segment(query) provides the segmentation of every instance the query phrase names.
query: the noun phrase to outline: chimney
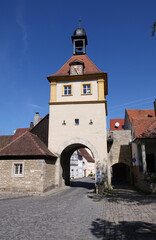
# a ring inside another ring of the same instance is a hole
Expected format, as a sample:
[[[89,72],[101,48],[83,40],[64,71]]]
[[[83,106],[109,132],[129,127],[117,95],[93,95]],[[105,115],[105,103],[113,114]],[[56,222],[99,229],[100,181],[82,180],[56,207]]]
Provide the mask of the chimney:
[[[36,112],[34,118],[34,126],[40,121],[39,112]]]
[[[155,116],[156,118],[156,100],[155,98],[154,105]]]
[[[30,128],[31,130],[34,126],[34,123],[32,122],[30,122]]]

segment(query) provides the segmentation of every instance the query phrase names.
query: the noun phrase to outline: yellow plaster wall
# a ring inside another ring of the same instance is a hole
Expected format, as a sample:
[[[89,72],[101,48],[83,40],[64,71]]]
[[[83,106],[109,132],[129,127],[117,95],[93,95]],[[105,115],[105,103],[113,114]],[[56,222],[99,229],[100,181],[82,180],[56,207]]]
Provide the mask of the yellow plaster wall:
[[[50,102],[56,102],[56,82],[52,82],[50,83],[51,87],[50,100]]]
[[[104,79],[98,79],[98,100],[105,100],[104,87]]]

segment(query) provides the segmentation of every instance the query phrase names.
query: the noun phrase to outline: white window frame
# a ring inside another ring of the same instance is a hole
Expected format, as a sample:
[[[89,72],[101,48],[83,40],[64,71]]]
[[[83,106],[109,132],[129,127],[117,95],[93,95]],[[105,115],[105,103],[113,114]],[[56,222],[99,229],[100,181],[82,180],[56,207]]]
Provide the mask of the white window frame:
[[[24,163],[22,162],[14,162],[12,165],[12,177],[24,177]],[[18,165],[20,166],[17,166]]]
[[[71,96],[72,94],[72,85],[70,84],[64,84],[63,87],[63,91],[62,95],[65,96]]]
[[[92,87],[91,83],[82,83],[82,95],[88,95],[92,94]]]

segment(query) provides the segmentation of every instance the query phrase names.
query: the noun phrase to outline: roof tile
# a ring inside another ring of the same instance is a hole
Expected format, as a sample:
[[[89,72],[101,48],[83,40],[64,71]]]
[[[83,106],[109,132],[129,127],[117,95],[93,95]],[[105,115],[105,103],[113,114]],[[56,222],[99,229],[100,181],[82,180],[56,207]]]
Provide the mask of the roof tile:
[[[90,74],[103,73],[103,72],[99,70],[96,66],[90,59],[87,55],[74,55],[57,71],[56,73],[49,76],[47,77],[56,76],[64,76],[69,75],[70,65],[70,63],[76,61],[80,61],[84,63],[84,74]]]
[[[155,117],[153,118],[135,118],[133,119],[133,123],[132,123],[134,127],[135,133],[136,138],[156,138],[156,119]]]
[[[93,162],[94,164],[95,160],[94,159],[85,148],[82,148],[78,149],[79,154],[85,158],[88,162]]]
[[[16,138],[3,148],[0,150],[0,154],[1,158],[3,156],[49,156],[56,157],[53,153],[49,151],[45,144],[35,135],[27,131],[20,136]]]
[[[3,135],[5,136],[0,136],[0,150],[2,148],[12,141],[13,135]]]
[[[132,123],[132,119],[135,118],[149,118],[151,115],[151,117],[155,117],[155,113],[154,110],[151,109],[145,110],[140,109],[142,110],[130,110],[126,109],[126,111],[129,117],[130,122]]]

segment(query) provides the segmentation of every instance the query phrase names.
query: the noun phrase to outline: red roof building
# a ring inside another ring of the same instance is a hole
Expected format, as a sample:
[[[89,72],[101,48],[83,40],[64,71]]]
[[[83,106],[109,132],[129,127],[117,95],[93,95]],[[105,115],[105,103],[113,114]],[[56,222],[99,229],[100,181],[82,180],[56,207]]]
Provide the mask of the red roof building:
[[[134,130],[135,134],[135,138],[143,139],[148,138],[148,139],[155,138],[156,138],[156,119],[155,117],[153,118],[134,118],[132,123]]]
[[[142,109],[138,110],[130,110],[126,109],[125,114],[125,129],[131,129],[132,125],[132,122],[134,118],[137,119],[135,118],[139,119],[143,118],[150,119],[154,117],[155,117],[155,111],[153,109],[141,110]]]
[[[123,130],[124,128],[124,119],[110,119],[110,130]]]
[[[78,149],[78,151],[79,155],[83,157],[89,162],[95,163],[94,162],[96,161],[94,159],[85,148],[82,148]]]
[[[50,152],[46,146],[37,136],[33,134],[28,131],[25,131],[23,134],[16,138],[0,150],[0,157],[2,158],[10,156],[10,157],[17,156],[29,157],[32,156],[45,156],[57,157],[52,153]]]
[[[135,118],[144,118],[155,117],[155,113],[153,109],[141,110],[130,110],[126,109],[126,111],[129,117],[131,123],[132,123],[132,119]]]
[[[82,62],[84,65],[84,73],[83,75],[91,74],[95,74],[104,73],[97,68],[97,67],[90,59],[87,55],[73,55],[58,71],[54,74],[51,75],[47,77],[49,79],[50,77],[59,76],[69,76],[70,68],[70,64],[74,62]]]

